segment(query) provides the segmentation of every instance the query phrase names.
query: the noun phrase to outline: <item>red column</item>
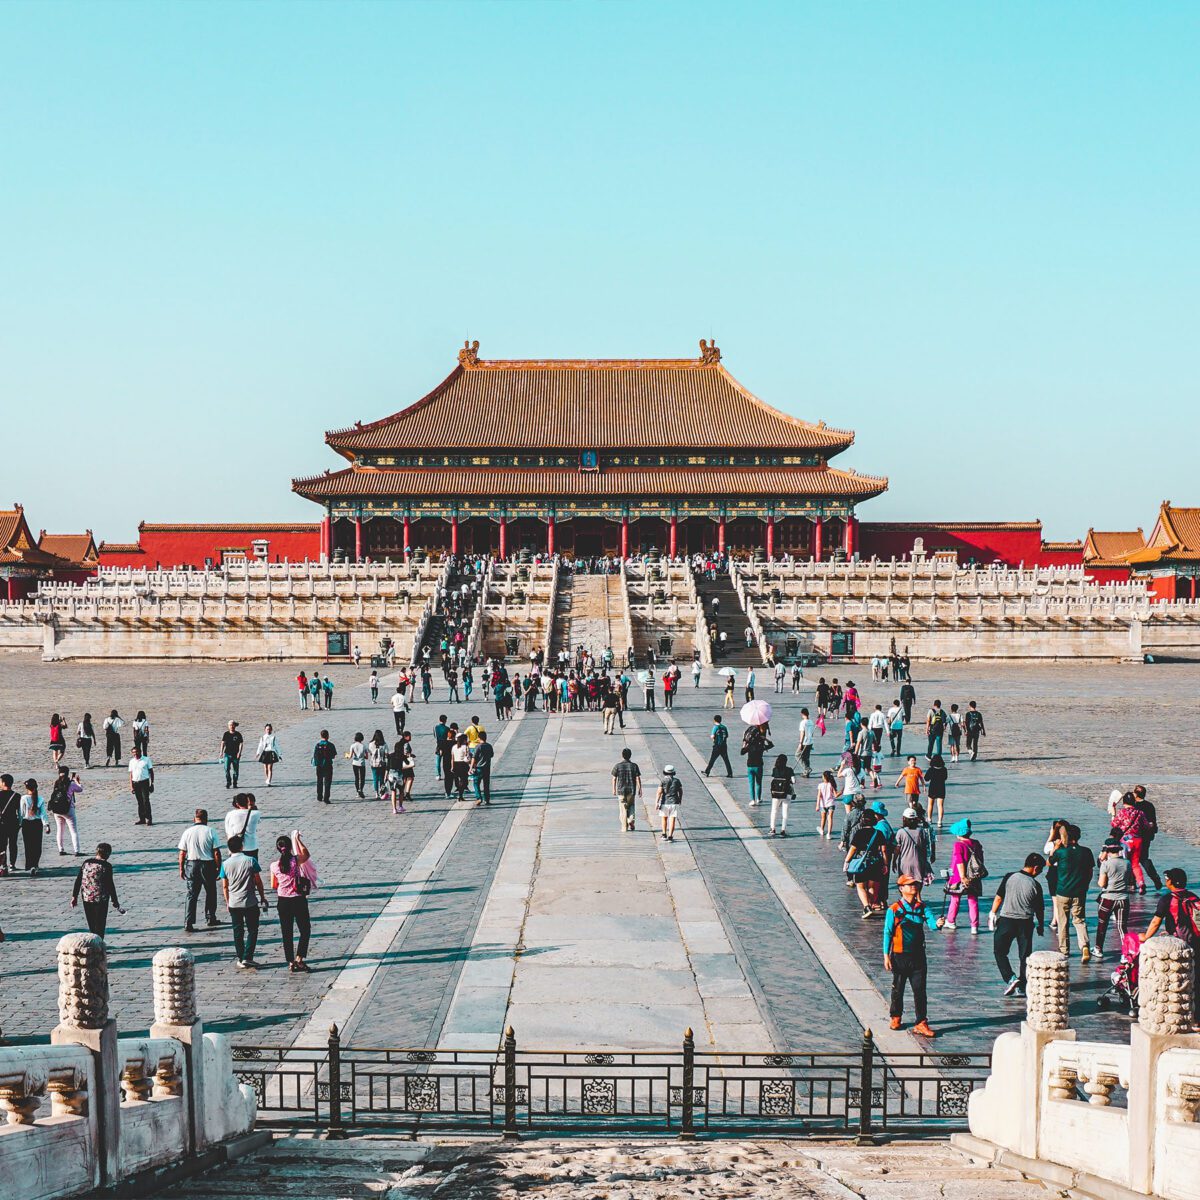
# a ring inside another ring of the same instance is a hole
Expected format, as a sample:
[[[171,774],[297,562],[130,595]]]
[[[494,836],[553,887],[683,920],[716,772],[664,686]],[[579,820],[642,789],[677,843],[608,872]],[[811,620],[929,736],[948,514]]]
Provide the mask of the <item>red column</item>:
[[[629,556],[629,520],[628,516],[623,516],[621,523],[621,557],[626,560]]]
[[[406,556],[410,551],[411,547],[410,540],[410,517],[406,514],[403,519],[403,550]]]
[[[813,560],[818,562],[822,561],[823,555],[823,517],[817,517],[813,523]]]
[[[846,519],[845,528],[844,543],[845,553],[848,558],[852,557],[855,552],[857,527],[857,519],[851,515]]]
[[[726,552],[726,518],[724,514],[719,517],[718,528],[718,557],[724,557]]]
[[[327,513],[322,522],[321,535],[321,554],[322,560],[329,560],[332,556],[332,548],[331,539],[332,529],[331,516]]]
[[[457,514],[451,517],[451,555],[458,555],[459,539],[459,526]]]
[[[355,562],[361,562],[363,558],[363,522],[361,516],[355,518]]]
[[[505,517],[501,517],[499,523],[499,558],[503,560],[507,557],[507,522]]]
[[[766,523],[766,551],[767,559],[771,560],[774,556],[775,532],[775,520],[773,515],[768,515]]]
[[[670,519],[669,538],[669,557],[673,558],[677,555],[678,535],[678,520],[677,516],[673,514]]]
[[[553,557],[555,550],[555,518],[551,514],[548,519],[547,530],[547,552],[548,556]]]

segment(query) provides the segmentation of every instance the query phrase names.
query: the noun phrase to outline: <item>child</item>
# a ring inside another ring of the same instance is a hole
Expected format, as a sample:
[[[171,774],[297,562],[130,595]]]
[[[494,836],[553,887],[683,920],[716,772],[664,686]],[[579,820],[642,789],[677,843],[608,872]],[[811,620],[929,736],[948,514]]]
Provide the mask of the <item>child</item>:
[[[958,704],[952,704],[949,713],[949,726],[948,733],[951,749],[951,764],[959,763],[959,759],[963,729],[962,721],[959,712]]]
[[[830,840],[832,836],[834,806],[836,799],[836,788],[833,773],[826,769],[822,774],[822,778],[817,790],[815,809],[819,816],[819,836],[823,836],[826,840]]]
[[[880,779],[880,775],[883,768],[883,753],[881,747],[874,747],[871,754],[871,761],[870,770],[873,790],[880,790],[883,786]]]

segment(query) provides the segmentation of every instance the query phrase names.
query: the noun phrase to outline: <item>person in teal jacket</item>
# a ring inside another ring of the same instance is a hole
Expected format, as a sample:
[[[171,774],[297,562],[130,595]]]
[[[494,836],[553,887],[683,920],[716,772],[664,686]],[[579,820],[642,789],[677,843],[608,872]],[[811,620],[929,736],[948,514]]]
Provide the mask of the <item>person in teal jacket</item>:
[[[902,875],[897,882],[901,898],[886,909],[883,933],[884,966],[893,976],[890,1005],[890,1028],[901,1029],[904,988],[906,981],[912,989],[916,1021],[912,1032],[930,1038],[938,1036],[927,1022],[927,965],[925,929],[940,929],[944,920],[926,906],[921,897],[921,882],[910,875]]]

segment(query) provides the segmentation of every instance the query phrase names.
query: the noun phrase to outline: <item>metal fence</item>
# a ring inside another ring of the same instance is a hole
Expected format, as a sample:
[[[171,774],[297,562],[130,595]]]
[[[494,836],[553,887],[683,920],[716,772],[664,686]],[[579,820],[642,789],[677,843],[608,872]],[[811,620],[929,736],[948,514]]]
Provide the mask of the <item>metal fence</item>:
[[[281,1123],[322,1130],[326,1138],[342,1138],[352,1131],[496,1131],[511,1139],[532,1131],[558,1133],[624,1131],[677,1136],[774,1133],[783,1136],[851,1136],[867,1144],[881,1135],[943,1134],[965,1128],[969,1094],[987,1080],[990,1053],[881,1053],[868,1029],[858,1047],[842,1052],[697,1052],[690,1029],[677,1050],[631,1052],[522,1050],[510,1027],[494,1051],[343,1046],[335,1025],[323,1047],[286,1047],[234,1044],[233,1055],[237,1078],[256,1089],[260,1123]]]

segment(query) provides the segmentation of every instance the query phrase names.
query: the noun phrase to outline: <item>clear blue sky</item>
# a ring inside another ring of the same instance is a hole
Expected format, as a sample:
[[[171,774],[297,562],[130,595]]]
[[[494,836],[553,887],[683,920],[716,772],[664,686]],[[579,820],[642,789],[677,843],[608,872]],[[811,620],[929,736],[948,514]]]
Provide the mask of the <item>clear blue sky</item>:
[[[442,379],[468,333],[486,357],[691,356],[701,336],[715,335],[735,376],[784,411],[859,431],[841,464],[891,476],[891,492],[861,509],[863,518],[1043,519],[1050,537],[1151,524],[1160,499],[1200,503],[1196,474],[1200,273],[1200,5],[1185,4],[426,4],[10,3],[0,6],[0,362],[7,485],[0,501],[23,500],[33,526],[127,540],[140,520],[315,518],[317,509],[289,494],[289,477],[337,465],[322,431],[394,412]]]

